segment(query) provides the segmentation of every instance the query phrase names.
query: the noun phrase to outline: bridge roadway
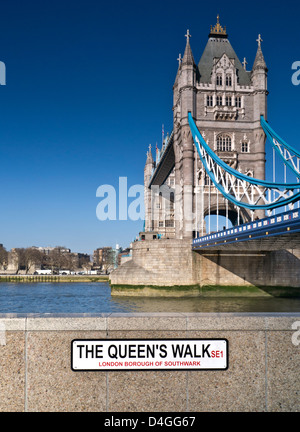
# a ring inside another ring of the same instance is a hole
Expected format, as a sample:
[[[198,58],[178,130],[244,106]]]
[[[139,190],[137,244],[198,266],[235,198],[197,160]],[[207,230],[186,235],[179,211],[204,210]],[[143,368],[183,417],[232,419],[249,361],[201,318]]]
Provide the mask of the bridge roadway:
[[[175,165],[175,156],[174,152],[173,143],[174,136],[173,131],[166,145],[163,149],[160,155],[160,158],[156,166],[148,186],[149,188],[154,185],[161,186],[166,180],[173,169]]]
[[[300,210],[298,209],[276,215],[237,226],[217,232],[208,234],[202,237],[194,239],[192,245],[192,250],[199,252],[205,252],[217,250],[226,251],[269,251],[289,249],[300,249]]]

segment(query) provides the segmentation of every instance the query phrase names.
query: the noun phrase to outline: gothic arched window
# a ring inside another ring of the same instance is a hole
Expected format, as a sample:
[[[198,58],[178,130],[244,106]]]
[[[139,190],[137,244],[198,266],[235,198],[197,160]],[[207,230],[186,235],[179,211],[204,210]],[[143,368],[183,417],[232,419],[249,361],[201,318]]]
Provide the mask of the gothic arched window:
[[[239,96],[238,95],[235,99],[235,106],[239,108],[241,108],[241,97]]]
[[[244,141],[246,140],[242,141],[241,146],[241,152],[244,153],[248,153],[249,151],[249,146],[248,141]]]
[[[207,96],[207,105],[208,107],[212,107],[213,105],[213,96]]]
[[[218,86],[222,86],[222,76],[221,74],[217,74],[216,79],[216,85]]]
[[[232,101],[231,97],[228,97],[227,95],[225,102],[226,102],[226,106],[231,106],[232,105]]]
[[[227,76],[226,74],[226,86],[227,86],[231,87],[232,85],[232,76],[228,74]]]
[[[217,138],[217,151],[222,152],[228,152],[232,151],[232,141],[230,136],[226,135],[219,135]]]
[[[174,210],[174,197],[175,199],[174,194],[174,192],[171,192],[170,195],[169,208],[170,210]]]

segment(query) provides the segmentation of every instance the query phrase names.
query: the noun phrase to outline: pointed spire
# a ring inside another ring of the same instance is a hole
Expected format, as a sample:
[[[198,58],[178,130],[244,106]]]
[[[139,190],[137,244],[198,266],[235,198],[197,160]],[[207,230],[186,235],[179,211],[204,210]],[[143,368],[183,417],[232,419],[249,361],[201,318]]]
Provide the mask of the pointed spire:
[[[147,157],[146,164],[153,164],[153,159],[152,155],[151,144],[149,144],[149,149],[147,153]]]
[[[193,65],[195,64],[194,59],[190,45],[189,40],[189,39],[191,36],[189,32],[189,30],[187,30],[187,34],[185,36],[187,39],[187,41],[184,55],[182,60],[182,64],[187,65]]]
[[[265,60],[262,52],[261,45],[262,40],[261,35],[259,35],[257,40],[258,44],[258,47],[254,63],[253,68],[253,70],[263,69],[263,70],[267,71],[267,68]]]
[[[177,58],[178,64],[178,69],[180,69],[182,61],[181,53],[179,53],[179,57]]]
[[[178,60],[178,67],[175,79],[175,81],[174,85],[176,85],[178,81],[179,74],[180,74],[182,59],[181,54],[179,54],[179,56],[177,60]]]
[[[256,40],[258,43],[258,47],[261,47],[261,42],[263,42],[263,41],[260,34],[259,35],[257,40]]]

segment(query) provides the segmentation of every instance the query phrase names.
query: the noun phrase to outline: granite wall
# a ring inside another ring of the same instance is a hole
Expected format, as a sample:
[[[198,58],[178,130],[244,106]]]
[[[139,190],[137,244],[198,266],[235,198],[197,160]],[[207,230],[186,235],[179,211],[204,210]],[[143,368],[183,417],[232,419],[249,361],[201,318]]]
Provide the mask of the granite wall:
[[[198,283],[197,278],[194,273],[193,259],[193,255],[191,251],[191,240],[163,239],[158,240],[148,240],[135,242],[132,247],[132,259],[116,269],[110,275],[110,280],[112,285],[150,285],[161,286],[184,285],[193,285]]]
[[[234,251],[229,252],[223,251],[208,251],[203,255],[196,253],[195,264],[199,271],[199,283],[202,285],[229,285],[235,285],[239,286],[248,285],[267,287],[285,287],[296,288],[300,287],[300,269],[299,250],[279,250],[270,252]]]
[[[190,240],[165,239],[134,242],[132,249],[132,259],[116,269],[110,275],[110,280],[112,287],[117,286],[189,286],[197,285],[204,286],[208,285],[227,286],[261,286],[268,287],[272,286],[287,287],[300,287],[300,250],[283,250],[264,252],[247,250],[235,251],[210,251],[209,249],[202,254],[192,251]]]
[[[33,412],[61,411],[70,412],[141,412],[197,412],[212,411],[283,412],[300,411],[300,378],[299,371],[300,349],[300,314],[223,314],[217,313],[201,314],[167,313],[161,314],[134,314],[90,316],[27,316],[1,315],[0,323],[0,411]],[[74,372],[71,368],[71,340],[99,338],[141,339],[192,338],[226,338],[229,343],[229,368],[224,371],[152,371]]]

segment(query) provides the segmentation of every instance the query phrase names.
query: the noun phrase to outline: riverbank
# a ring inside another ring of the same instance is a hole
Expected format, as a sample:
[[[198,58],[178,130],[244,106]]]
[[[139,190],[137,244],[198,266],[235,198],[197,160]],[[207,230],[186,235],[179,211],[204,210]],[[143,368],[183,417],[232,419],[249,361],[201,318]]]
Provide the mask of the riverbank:
[[[271,297],[280,298],[300,298],[300,289],[291,287],[260,287],[248,285],[240,286],[201,286],[197,285],[185,286],[152,286],[148,285],[143,286],[117,285],[111,285],[111,296],[130,296],[161,297],[217,297],[258,297],[265,298]]]
[[[0,275],[0,282],[25,283],[42,283],[40,282],[47,283],[45,282],[54,283],[70,283],[75,282],[73,283],[80,282],[80,283],[87,282],[106,282],[109,280],[109,276],[103,275]]]

